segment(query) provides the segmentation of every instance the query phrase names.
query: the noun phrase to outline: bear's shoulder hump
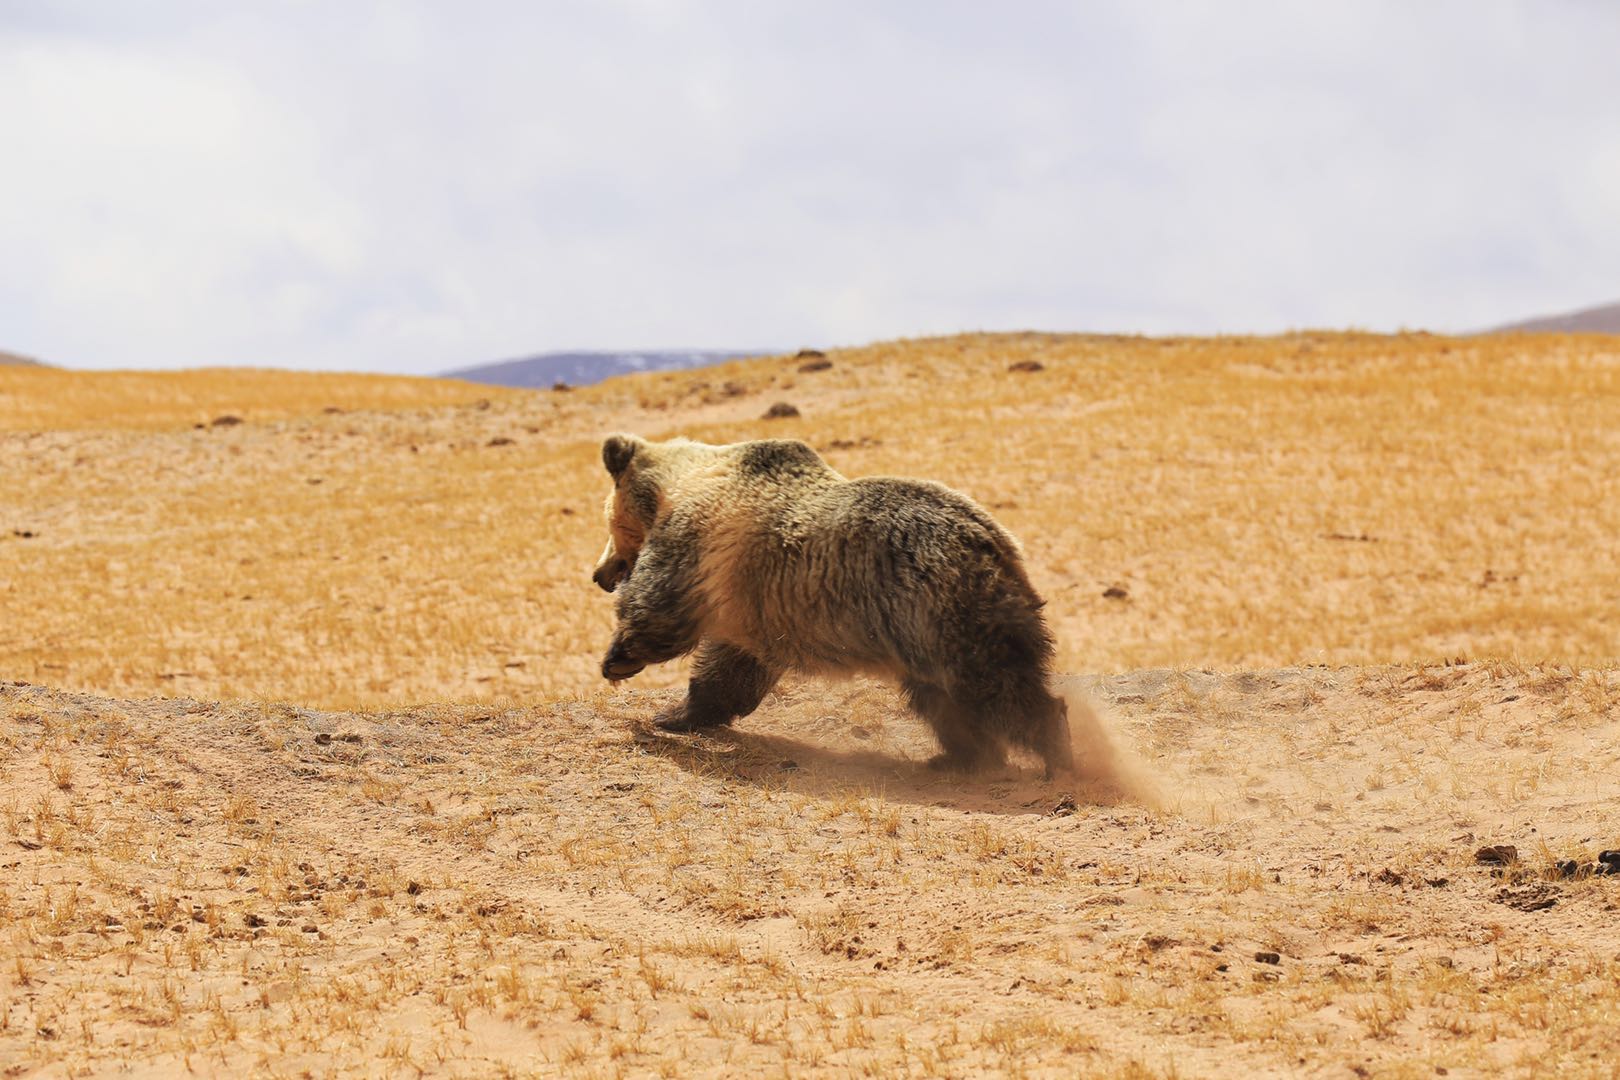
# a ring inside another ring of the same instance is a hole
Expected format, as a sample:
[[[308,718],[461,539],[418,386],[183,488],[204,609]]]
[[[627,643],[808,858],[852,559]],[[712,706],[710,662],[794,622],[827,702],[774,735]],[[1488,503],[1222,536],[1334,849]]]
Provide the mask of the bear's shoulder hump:
[[[822,458],[808,444],[795,440],[760,440],[744,444],[738,460],[739,470],[744,474],[762,476],[778,476],[822,472],[828,468]]]

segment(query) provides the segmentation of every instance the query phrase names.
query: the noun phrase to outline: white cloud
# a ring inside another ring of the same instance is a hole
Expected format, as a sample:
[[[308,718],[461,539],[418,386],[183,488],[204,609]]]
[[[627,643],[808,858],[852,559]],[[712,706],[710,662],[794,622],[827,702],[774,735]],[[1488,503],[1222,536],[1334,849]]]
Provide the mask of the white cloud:
[[[1469,327],[1620,295],[1620,11],[1601,3],[1069,4],[443,3],[224,5],[171,2],[0,7],[0,250],[0,346],[78,367],[233,363],[429,372],[548,348],[834,344],[970,328],[1226,331],[1316,325]]]

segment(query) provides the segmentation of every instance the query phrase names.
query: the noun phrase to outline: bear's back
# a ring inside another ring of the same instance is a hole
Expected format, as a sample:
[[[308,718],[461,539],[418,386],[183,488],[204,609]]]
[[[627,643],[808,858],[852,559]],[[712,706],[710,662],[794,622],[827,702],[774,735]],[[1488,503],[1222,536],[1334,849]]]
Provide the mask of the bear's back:
[[[812,447],[799,440],[760,440],[738,444],[737,470],[741,480],[770,479],[780,481],[799,479],[839,479],[837,475]]]

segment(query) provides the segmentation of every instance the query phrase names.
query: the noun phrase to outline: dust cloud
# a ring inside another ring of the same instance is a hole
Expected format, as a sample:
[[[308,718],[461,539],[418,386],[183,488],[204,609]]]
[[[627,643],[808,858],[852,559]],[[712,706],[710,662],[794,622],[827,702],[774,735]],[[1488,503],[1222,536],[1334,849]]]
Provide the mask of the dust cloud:
[[[1065,680],[1052,688],[1065,701],[1075,761],[1075,776],[1080,788],[1076,794],[1091,802],[1131,802],[1155,808],[1163,805],[1160,795],[1147,764],[1110,729],[1103,716],[1084,691]]]

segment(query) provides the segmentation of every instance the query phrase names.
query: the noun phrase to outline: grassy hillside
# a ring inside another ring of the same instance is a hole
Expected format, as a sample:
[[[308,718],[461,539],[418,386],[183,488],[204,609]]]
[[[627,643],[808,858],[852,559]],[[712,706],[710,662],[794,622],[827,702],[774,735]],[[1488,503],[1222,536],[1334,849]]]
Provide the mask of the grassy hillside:
[[[334,374],[245,369],[201,369],[167,372],[107,372],[69,371],[38,366],[0,366],[0,432],[79,431],[162,431],[209,424],[226,415],[261,422],[334,410],[405,410],[466,403],[501,395],[503,390],[449,380],[350,374]]]
[[[504,393],[450,383],[266,373],[86,376],[0,372],[0,1074],[968,1076],[1611,1075],[1620,1045],[1620,874],[1603,873],[1620,795],[1620,487],[1620,339],[1594,337],[1299,334],[1275,339],[1150,339],[984,334],[833,351],[829,368],[786,357],[618,380],[577,392]],[[646,726],[682,676],[677,665],[608,689],[596,673],[612,606],[587,577],[603,541],[600,438],[613,429],[723,441],[777,434],[808,439],[845,473],[926,475],[970,491],[1021,536],[1060,642],[1083,774],[1047,784],[1027,762],[968,779],[928,771],[929,737],[882,686],[790,680],[735,730],[673,738]],[[801,415],[761,419],[779,401]]]
[[[429,701],[523,701],[595,690],[612,604],[587,578],[603,540],[599,439],[613,429],[723,441],[771,435],[806,438],[846,473],[932,476],[978,497],[1022,538],[1070,670],[1385,663],[1476,656],[1600,666],[1620,658],[1612,614],[1619,602],[1620,339],[1526,335],[1463,339],[1305,333],[1281,338],[1162,339],[989,334],[833,351],[831,369],[802,373],[793,357],[622,379],[571,393],[491,393],[482,408],[456,383],[246,373],[239,388],[226,373],[87,377],[95,398],[51,426],[64,375],[2,375],[9,417],[29,416],[28,431],[0,435],[9,498],[0,505],[0,602],[0,670],[15,677],[97,693],[286,700],[335,708]],[[364,404],[362,393],[414,395],[408,411],[324,412]],[[231,408],[248,423],[194,431],[189,424]],[[779,399],[799,406],[800,418],[759,419]],[[638,686],[672,685],[678,670],[645,673]]]

